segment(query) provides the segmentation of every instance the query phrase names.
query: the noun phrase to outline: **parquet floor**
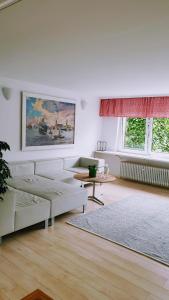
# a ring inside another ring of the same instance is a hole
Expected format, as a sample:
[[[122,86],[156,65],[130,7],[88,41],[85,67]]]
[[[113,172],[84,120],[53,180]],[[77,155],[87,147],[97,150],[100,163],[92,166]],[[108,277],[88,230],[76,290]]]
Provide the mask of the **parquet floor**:
[[[65,223],[69,217],[80,212],[80,209],[75,211],[61,216],[55,219],[55,225],[46,230],[40,226],[15,233],[5,238],[0,249],[0,300],[19,300],[27,294],[36,289],[40,289],[50,296],[57,300],[106,300],[110,299],[117,300],[169,300],[169,268],[143,256],[79,229],[73,227]],[[140,194],[144,197],[145,194],[152,194],[156,197],[160,197],[169,201],[169,190],[162,189],[129,182],[120,180],[111,183],[107,183],[101,186],[97,186],[97,193],[101,195],[102,200],[107,204],[135,194]],[[99,208],[100,206],[93,202],[89,202],[87,211]],[[91,186],[87,189],[91,192]]]

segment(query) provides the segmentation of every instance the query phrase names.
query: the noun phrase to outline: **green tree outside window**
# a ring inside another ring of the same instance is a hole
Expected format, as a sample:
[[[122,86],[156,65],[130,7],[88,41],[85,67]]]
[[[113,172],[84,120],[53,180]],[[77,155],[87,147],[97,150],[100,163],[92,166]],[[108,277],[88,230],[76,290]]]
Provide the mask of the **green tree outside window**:
[[[126,118],[125,120],[124,141],[124,148],[127,149],[142,151],[146,151],[145,146],[145,144],[151,143],[151,147],[150,147],[152,152],[161,153],[169,153],[169,118],[155,118],[151,119],[139,118]],[[152,122],[152,128],[150,125],[149,129],[149,131],[151,127],[152,132],[147,135],[146,134],[146,121]],[[150,136],[152,136],[152,141],[150,141]],[[147,143],[145,143],[145,142],[147,138]]]

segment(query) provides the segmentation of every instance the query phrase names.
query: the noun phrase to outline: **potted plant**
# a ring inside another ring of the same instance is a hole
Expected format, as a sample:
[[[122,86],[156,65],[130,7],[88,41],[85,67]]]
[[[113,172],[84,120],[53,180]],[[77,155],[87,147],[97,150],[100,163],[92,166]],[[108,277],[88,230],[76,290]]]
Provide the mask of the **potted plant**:
[[[10,171],[8,167],[8,163],[3,159],[3,155],[2,151],[5,151],[10,150],[10,146],[5,142],[4,141],[0,141],[0,200],[3,200],[2,195],[6,192],[8,188],[6,180],[7,180],[7,178],[11,177]]]

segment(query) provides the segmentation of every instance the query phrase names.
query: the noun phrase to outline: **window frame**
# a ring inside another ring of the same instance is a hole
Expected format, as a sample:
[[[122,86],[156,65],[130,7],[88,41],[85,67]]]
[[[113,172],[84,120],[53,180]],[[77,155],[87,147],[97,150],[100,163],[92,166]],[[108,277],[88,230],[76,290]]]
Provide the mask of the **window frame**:
[[[121,152],[128,153],[139,154],[146,155],[147,153],[146,148],[147,150],[147,139],[148,129],[147,120],[145,117],[146,121],[146,126],[145,137],[145,141],[144,150],[139,150],[132,148],[134,149],[126,148],[124,147],[125,131],[126,121],[127,117],[121,117],[120,128],[120,133],[121,139],[120,137],[119,151]]]
[[[145,145],[144,150],[140,150],[127,148],[124,147],[125,131],[125,125],[127,117],[121,117],[120,120],[120,124],[119,129],[120,137],[118,151],[125,153],[134,154],[138,154],[144,156],[164,157],[169,157],[169,152],[156,152],[152,151],[153,132],[153,118],[145,118],[146,120],[146,124],[145,141]]]

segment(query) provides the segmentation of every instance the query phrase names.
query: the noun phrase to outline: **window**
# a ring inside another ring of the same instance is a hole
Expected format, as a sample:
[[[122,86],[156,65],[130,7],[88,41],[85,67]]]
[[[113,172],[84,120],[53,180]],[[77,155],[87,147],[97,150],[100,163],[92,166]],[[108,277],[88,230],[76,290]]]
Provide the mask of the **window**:
[[[152,152],[158,152],[169,153],[169,118],[153,118],[152,133]]]
[[[121,147],[121,151],[130,152],[137,152],[146,154],[157,153],[165,153],[169,154],[169,118],[122,118],[122,134]]]
[[[146,119],[140,118],[125,118],[124,123],[124,148],[127,149],[134,149],[140,151],[146,150],[145,149],[145,145],[146,127]]]

